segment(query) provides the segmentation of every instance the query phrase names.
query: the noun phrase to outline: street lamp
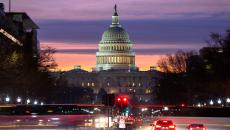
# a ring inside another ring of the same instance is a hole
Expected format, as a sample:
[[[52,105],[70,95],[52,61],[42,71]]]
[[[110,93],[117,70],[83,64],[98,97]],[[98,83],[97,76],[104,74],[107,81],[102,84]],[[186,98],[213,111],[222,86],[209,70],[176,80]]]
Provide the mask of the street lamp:
[[[217,103],[218,101],[218,104],[220,104],[222,103],[221,99],[218,99]]]
[[[214,103],[211,99],[209,103],[211,105],[213,105]]]
[[[26,102],[28,105],[30,103],[30,99],[27,99]]]
[[[34,104],[34,105],[38,105],[36,104],[38,103],[35,99]]]
[[[44,105],[43,101],[42,103],[41,101],[41,105]]]
[[[226,101],[228,103],[230,103],[230,98],[227,98]]]
[[[5,99],[5,100],[7,103],[10,102],[10,97],[7,96]]]
[[[168,111],[170,109],[168,107],[164,107],[163,109],[164,111]]]
[[[19,96],[17,99],[17,103],[21,103],[21,98]]]

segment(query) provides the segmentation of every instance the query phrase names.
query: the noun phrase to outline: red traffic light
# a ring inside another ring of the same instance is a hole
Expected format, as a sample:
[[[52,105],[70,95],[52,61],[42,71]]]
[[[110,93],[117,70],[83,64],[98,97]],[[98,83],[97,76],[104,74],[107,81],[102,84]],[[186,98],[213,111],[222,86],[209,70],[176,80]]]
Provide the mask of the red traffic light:
[[[129,98],[120,96],[116,98],[116,102],[120,104],[127,104],[128,103],[128,99]]]
[[[123,99],[124,102],[127,102],[127,98],[125,96]]]
[[[119,97],[118,96],[117,101],[120,102],[121,98]]]

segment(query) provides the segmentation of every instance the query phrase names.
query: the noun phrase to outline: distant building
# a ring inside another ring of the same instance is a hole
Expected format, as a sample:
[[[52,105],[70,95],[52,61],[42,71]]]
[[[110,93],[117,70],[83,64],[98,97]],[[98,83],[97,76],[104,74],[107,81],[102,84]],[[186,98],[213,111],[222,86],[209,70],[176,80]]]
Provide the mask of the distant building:
[[[0,2],[0,78],[1,94],[14,95],[18,94],[22,94],[26,96],[25,94],[30,94],[34,92],[24,91],[30,87],[30,81],[22,80],[28,78],[24,78],[29,75],[38,69],[39,47],[39,42],[37,38],[37,30],[39,28],[34,22],[26,13],[22,12],[4,12],[4,5]],[[33,78],[35,79],[35,77],[30,77]]]
[[[123,29],[119,22],[119,18],[116,7],[115,5],[115,10],[112,19],[112,23],[108,29],[103,33],[102,38],[99,44],[99,50],[96,54],[97,61],[96,66],[92,72],[88,72],[80,69],[79,65],[74,69],[61,74],[61,77],[65,79],[68,82],[69,86],[76,87],[88,87],[93,89],[97,94],[102,87],[108,93],[114,93],[118,95],[128,95],[134,99],[138,102],[149,103],[153,103],[155,98],[156,90],[155,86],[156,86],[158,81],[160,77],[160,72],[156,71],[153,66],[149,71],[139,71],[135,64],[135,54],[132,48],[132,42],[130,41],[128,33]]]
[[[4,9],[4,4],[2,3],[0,3],[0,44],[3,43],[15,45],[20,46],[22,46],[25,51],[28,51],[28,53],[32,52],[36,55],[39,50],[40,46],[39,47],[39,42],[37,38],[37,29],[39,29],[39,28],[34,22],[26,13],[22,12],[5,12]]]

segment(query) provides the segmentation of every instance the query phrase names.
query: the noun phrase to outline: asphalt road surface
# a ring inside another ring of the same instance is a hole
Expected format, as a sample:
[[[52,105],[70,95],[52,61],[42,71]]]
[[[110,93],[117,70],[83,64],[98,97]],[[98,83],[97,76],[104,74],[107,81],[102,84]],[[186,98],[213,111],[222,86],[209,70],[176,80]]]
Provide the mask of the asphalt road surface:
[[[187,124],[196,123],[200,123],[205,125],[207,129],[208,130],[230,130],[230,118],[225,118],[209,117],[160,117],[160,119],[166,119],[173,120],[173,121],[176,125],[176,130],[188,130],[185,128],[189,125]],[[152,129],[150,125],[149,126],[150,122],[149,124],[145,124],[142,128],[139,128],[139,130],[150,130]]]
[[[80,125],[81,123],[86,122],[84,121],[93,118],[90,116],[80,116],[74,115],[62,116],[58,116],[52,115],[54,116],[41,116],[30,118],[32,117],[20,116],[16,116],[4,117],[0,116],[0,130],[3,129],[7,130],[11,129],[16,129],[25,130],[23,129],[30,130],[30,129],[37,130],[41,130],[39,129],[46,130],[102,130],[91,127],[84,127]],[[161,117],[157,118],[144,118],[144,124],[135,130],[152,130],[152,128],[149,124],[155,119],[166,119],[173,120],[173,121],[176,125],[176,130],[186,130],[186,126],[191,123],[200,123],[204,124],[207,128],[207,130],[230,130],[230,118],[226,118],[206,117]],[[45,123],[48,119],[49,123]]]

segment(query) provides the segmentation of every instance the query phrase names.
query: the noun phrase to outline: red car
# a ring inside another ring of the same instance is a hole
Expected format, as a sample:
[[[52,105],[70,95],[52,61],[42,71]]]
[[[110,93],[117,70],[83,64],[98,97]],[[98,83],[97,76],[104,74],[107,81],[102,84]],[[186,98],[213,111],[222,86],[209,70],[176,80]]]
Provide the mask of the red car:
[[[187,127],[188,129],[189,130],[206,130],[205,126],[202,124],[191,124]]]
[[[176,127],[172,120],[158,120],[154,122],[153,127],[154,130],[175,130]]]

